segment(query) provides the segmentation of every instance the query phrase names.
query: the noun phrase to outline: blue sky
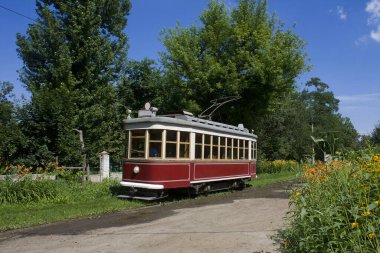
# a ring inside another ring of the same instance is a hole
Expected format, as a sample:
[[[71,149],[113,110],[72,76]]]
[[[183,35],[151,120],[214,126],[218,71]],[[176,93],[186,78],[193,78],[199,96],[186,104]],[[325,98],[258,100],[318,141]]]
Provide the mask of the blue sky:
[[[268,0],[269,11],[276,14],[287,27],[291,27],[295,24],[293,31],[306,41],[307,45],[306,49],[312,66],[311,71],[302,75],[296,82],[301,88],[304,83],[312,77],[318,77],[330,86],[336,97],[340,99],[340,113],[350,118],[357,130],[361,133],[370,133],[380,119],[380,0],[308,0]],[[158,59],[158,52],[165,50],[160,41],[161,29],[174,27],[178,21],[183,26],[199,23],[198,18],[203,10],[207,7],[208,0],[131,0],[132,6],[126,31],[129,37],[129,43],[130,47],[128,53],[130,59],[140,60],[146,58]],[[4,9],[0,7],[0,81],[11,81],[15,86],[15,92],[19,95],[27,93],[18,79],[17,70],[21,68],[23,62],[17,57],[15,41],[17,32],[24,34],[28,26],[32,21]],[[31,18],[36,18],[34,0],[0,0],[0,5],[11,9]],[[236,0],[223,0],[230,9],[236,6]]]

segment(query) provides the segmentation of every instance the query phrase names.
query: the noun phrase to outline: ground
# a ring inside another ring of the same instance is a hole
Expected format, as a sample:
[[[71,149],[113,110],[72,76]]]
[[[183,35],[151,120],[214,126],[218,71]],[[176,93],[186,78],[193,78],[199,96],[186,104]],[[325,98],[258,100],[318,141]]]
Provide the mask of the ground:
[[[232,193],[220,194],[188,200],[120,212],[62,222],[25,229],[0,233],[0,244],[1,252],[143,252],[246,252],[250,253],[263,252],[274,252],[278,246],[272,238],[284,225],[283,218],[288,210],[289,196],[288,191],[291,186],[291,182],[284,182],[268,186],[248,189]]]

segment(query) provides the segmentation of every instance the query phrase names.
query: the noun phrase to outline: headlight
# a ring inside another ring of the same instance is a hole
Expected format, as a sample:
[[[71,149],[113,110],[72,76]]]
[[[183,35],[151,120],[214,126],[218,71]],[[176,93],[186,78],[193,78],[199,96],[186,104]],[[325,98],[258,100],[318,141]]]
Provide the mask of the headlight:
[[[137,174],[141,171],[140,170],[139,166],[135,166],[133,169],[133,171],[136,175]]]

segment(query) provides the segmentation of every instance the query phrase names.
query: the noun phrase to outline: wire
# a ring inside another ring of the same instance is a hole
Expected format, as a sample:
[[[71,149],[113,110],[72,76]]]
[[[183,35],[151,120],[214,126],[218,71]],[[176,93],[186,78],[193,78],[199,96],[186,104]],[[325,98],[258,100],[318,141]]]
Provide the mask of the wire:
[[[14,13],[18,15],[28,19],[34,22],[36,22],[36,20],[27,16],[23,14],[8,8],[4,6],[0,5],[0,8],[2,8],[6,10]]]

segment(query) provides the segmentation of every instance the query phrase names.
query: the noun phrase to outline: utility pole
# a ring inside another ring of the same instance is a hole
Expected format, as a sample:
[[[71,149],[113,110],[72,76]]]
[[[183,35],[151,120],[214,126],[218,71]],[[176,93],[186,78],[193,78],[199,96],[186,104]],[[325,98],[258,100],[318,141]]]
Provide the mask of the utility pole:
[[[80,134],[79,135],[79,136],[81,144],[82,154],[83,158],[82,171],[82,182],[86,181],[85,180],[86,167],[87,167],[86,157],[84,141],[83,136],[83,131],[78,129],[72,129]],[[86,173],[88,174],[90,173]],[[86,175],[88,176],[90,175]]]

